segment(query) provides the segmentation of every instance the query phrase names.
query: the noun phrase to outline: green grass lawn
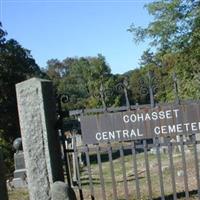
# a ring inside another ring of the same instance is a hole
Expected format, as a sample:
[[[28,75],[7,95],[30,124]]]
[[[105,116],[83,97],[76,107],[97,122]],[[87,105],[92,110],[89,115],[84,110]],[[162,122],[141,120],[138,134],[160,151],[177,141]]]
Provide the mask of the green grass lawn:
[[[148,156],[152,188],[153,198],[159,198],[161,194],[160,189],[159,175],[158,164],[157,156],[148,152]],[[143,199],[149,199],[148,194],[148,184],[146,170],[145,162],[144,153],[138,153],[137,156],[137,165],[141,197]],[[137,199],[136,194],[136,184],[134,172],[133,167],[133,160],[132,155],[127,155],[124,160],[126,171],[127,180],[128,184],[129,196],[131,200]],[[173,156],[174,168],[176,184],[176,192],[181,194],[180,195],[179,199],[184,199],[184,193],[185,189],[184,182],[184,175],[178,177],[178,172],[183,171],[182,160],[181,154],[174,153]],[[170,169],[169,166],[169,161],[168,154],[161,154],[161,159],[163,176],[164,192],[166,196],[173,194]],[[117,191],[118,199],[125,199],[124,184],[122,170],[121,158],[116,158],[118,159],[113,160],[114,171],[115,175]],[[191,149],[190,153],[186,154],[186,162],[188,178],[188,182],[189,192],[197,189],[196,173],[194,165],[194,157],[192,149]],[[111,177],[111,171],[109,162],[103,162],[103,174],[107,199],[113,199],[113,185]],[[99,167],[97,163],[93,163],[91,166],[93,184],[94,188],[95,197],[100,200],[102,199],[101,186],[99,172]],[[86,199],[90,199],[90,192],[88,174],[87,167],[83,167],[81,170],[81,179],[83,194]],[[197,199],[192,193],[190,199]],[[168,199],[172,199],[174,198],[169,196]]]
[[[156,199],[160,197],[160,189],[159,174],[157,156],[148,152],[148,156],[153,197]],[[140,153],[136,155],[137,159],[137,163],[139,182],[140,187],[141,199],[148,199],[148,186],[144,155],[144,153]],[[133,160],[132,155],[128,155],[124,157],[124,162],[126,170],[127,181],[128,183],[129,196],[131,200],[136,200],[136,182],[133,167]],[[184,175],[181,176],[177,173],[183,170],[182,161],[182,157],[180,153],[174,153],[173,156],[174,168],[176,184],[176,192],[182,194],[178,199],[185,199],[184,196],[185,187],[184,184]],[[161,159],[163,176],[164,188],[164,192],[166,196],[174,194],[173,193],[171,179],[171,174],[169,166],[169,161],[168,154],[161,154]],[[125,200],[124,187],[124,183],[122,171],[122,166],[121,159],[120,157],[113,160],[114,171],[115,175],[118,200]],[[196,173],[195,169],[194,160],[194,155],[191,147],[190,153],[186,154],[186,161],[188,181],[188,187],[191,192],[197,189]],[[105,161],[102,165],[103,170],[103,174],[105,186],[106,196],[108,200],[113,199],[113,182],[112,184],[110,165],[109,161]],[[101,185],[99,173],[99,165],[94,162],[91,164],[92,178],[96,200],[102,200]],[[87,166],[81,167],[81,181],[83,194],[85,200],[90,199],[90,192],[88,174]],[[28,200],[28,194],[27,190],[14,190],[9,192],[9,200]],[[192,192],[189,199],[198,199]],[[75,186],[75,190],[78,198],[78,190]],[[169,196],[168,199],[173,199],[173,197]]]
[[[28,190],[26,189],[14,189],[13,191],[9,191],[8,195],[9,193],[9,200],[29,200]]]

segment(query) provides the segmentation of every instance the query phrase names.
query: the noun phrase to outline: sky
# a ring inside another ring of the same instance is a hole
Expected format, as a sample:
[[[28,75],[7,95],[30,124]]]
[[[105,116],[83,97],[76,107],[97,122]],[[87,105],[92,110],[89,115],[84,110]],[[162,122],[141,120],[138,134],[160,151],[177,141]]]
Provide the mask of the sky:
[[[47,66],[46,62],[51,59],[58,59],[61,61],[68,57],[96,56],[99,54],[105,55],[106,60],[114,74],[118,73],[121,74],[140,66],[139,65],[140,58],[144,50],[148,48],[147,42],[139,44],[135,44],[131,33],[127,30],[133,22],[137,26],[146,27],[151,20],[151,18],[144,7],[150,0],[90,0],[0,0],[0,21],[2,22],[3,28],[8,34],[7,38],[13,38],[19,42],[24,48],[31,50],[31,54],[39,66],[43,68]]]

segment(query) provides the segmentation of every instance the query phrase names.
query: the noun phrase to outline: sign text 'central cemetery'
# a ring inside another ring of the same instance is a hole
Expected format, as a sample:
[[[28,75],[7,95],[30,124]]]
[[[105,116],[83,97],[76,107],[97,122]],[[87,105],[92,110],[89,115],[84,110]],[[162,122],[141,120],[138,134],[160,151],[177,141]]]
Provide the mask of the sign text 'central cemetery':
[[[162,136],[169,136],[178,134],[199,133],[200,131],[200,104],[196,103],[192,103],[192,104],[168,106],[162,106],[154,108],[146,108],[134,110],[123,112],[111,113],[107,113],[92,115],[86,115],[81,116],[81,126],[83,141],[86,144],[94,144],[103,142],[114,141],[123,141],[140,139],[157,137]]]

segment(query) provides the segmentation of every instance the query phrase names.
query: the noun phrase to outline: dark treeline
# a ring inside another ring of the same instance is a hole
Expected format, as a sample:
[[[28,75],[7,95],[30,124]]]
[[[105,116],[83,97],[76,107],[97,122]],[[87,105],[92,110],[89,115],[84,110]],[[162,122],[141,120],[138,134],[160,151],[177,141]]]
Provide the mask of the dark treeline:
[[[0,148],[3,150],[5,161],[9,169],[11,170],[13,166],[13,162],[11,158],[13,157],[12,148],[12,143],[15,138],[20,136],[20,132],[18,116],[16,98],[15,88],[15,84],[22,81],[34,76],[41,77],[44,75],[41,71],[39,67],[35,62],[30,53],[30,51],[22,47],[16,40],[12,39],[7,40],[6,37],[7,33],[3,29],[0,22]]]
[[[177,76],[179,94],[181,99],[199,99],[200,95],[200,11],[200,2],[197,0],[158,0],[146,5],[146,8],[154,20],[146,27],[135,27],[133,23],[128,29],[136,43],[141,42],[146,39],[150,40],[149,48],[143,54],[140,61],[140,68],[131,70],[124,74],[120,75],[111,73],[111,69],[104,56],[98,55],[95,57],[81,57],[67,58],[62,61],[55,59],[50,59],[44,69],[39,68],[35,61],[32,57],[29,50],[25,49],[14,39],[6,39],[7,34],[0,23],[0,111],[0,147],[3,149],[7,163],[12,170],[11,154],[12,150],[11,145],[14,139],[20,136],[20,131],[18,122],[18,118],[15,89],[15,84],[31,77],[42,77],[52,79],[57,94],[68,94],[70,98],[70,102],[64,105],[66,109],[73,109],[102,107],[102,103],[100,99],[96,97],[102,85],[105,90],[112,89],[113,93],[105,97],[105,102],[108,107],[125,105],[124,95],[118,91],[114,90],[116,85],[125,79],[129,82],[128,94],[131,104],[139,103],[140,104],[149,103],[149,95],[145,91],[149,83],[148,74],[150,72],[156,77],[153,84],[156,88],[154,95],[155,100],[159,102],[174,101],[173,74],[175,72]]]

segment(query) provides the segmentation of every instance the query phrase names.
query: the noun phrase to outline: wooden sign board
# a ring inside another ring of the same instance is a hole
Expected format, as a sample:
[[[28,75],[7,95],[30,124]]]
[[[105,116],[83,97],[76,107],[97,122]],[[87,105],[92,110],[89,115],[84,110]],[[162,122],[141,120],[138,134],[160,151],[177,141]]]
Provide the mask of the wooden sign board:
[[[123,112],[110,113],[106,113],[93,115],[84,115],[80,117],[82,136],[84,144],[95,144],[105,142],[136,140],[141,139],[145,139],[162,136],[168,136],[180,134],[199,133],[200,131],[200,104],[196,103],[192,103],[190,104],[181,105],[161,106],[161,107],[141,109]]]

